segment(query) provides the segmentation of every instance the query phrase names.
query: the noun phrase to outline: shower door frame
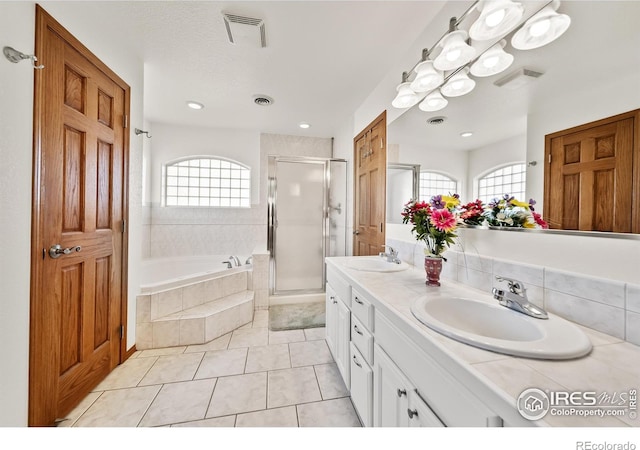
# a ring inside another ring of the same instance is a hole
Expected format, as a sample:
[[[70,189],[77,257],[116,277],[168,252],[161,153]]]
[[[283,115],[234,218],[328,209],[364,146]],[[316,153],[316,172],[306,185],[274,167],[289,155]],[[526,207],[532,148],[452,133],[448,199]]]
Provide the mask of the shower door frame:
[[[323,260],[328,256],[330,246],[330,205],[331,183],[331,162],[343,162],[345,166],[345,177],[348,177],[348,163],[346,159],[334,158],[268,155],[268,180],[267,225],[267,248],[269,252],[269,295],[275,296],[286,295],[316,294],[325,292],[326,276],[326,265]],[[321,288],[315,289],[276,290],[277,279],[276,272],[277,267],[276,254],[277,202],[277,162],[323,165],[323,197],[322,244],[323,262],[322,276],[323,284]],[[347,237],[345,232],[345,250],[347,243]],[[346,202],[346,191],[345,193],[345,204]]]

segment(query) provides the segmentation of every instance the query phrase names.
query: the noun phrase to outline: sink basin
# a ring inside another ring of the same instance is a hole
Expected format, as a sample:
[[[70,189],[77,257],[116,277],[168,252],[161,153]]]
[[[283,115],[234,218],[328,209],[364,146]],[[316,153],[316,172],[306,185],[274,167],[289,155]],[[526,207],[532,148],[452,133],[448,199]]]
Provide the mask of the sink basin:
[[[585,334],[576,325],[550,313],[547,320],[533,318],[495,303],[460,297],[420,297],[411,306],[412,314],[421,322],[430,328],[455,340],[480,348],[510,355],[541,359],[571,359],[586,355],[592,348],[591,343]]]
[[[349,268],[361,271],[378,272],[396,272],[405,270],[409,268],[409,265],[403,262],[399,264],[388,262],[383,257],[355,257],[350,259],[344,264]]]

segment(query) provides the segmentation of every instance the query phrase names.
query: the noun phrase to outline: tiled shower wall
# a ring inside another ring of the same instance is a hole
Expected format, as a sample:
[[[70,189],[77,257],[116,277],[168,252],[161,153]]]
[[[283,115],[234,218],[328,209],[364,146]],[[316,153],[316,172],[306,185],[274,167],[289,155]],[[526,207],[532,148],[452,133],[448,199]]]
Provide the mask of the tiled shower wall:
[[[640,285],[590,276],[533,265],[519,263],[456,250],[449,250],[444,254],[447,260],[443,265],[442,278],[456,281],[489,293],[493,287],[504,288],[504,284],[497,281],[495,276],[503,276],[519,280],[524,284],[530,301],[550,312],[574,322],[640,346]],[[409,242],[397,239],[387,238],[387,244],[398,250],[400,258],[405,262],[414,266],[414,270],[423,271],[424,261],[424,244],[420,242]]]

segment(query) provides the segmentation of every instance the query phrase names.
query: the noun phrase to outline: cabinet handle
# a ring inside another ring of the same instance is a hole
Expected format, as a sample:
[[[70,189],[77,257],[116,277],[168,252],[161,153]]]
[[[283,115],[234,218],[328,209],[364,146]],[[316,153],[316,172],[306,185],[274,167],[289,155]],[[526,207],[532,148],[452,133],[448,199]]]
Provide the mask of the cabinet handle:
[[[399,397],[406,396],[407,394],[406,389],[402,389],[398,388],[397,391],[398,398]]]
[[[358,328],[357,325],[354,325],[354,331],[360,335],[363,335],[363,331],[362,333]]]
[[[365,305],[364,304],[356,295],[355,300],[355,302],[361,305]]]
[[[362,368],[362,366],[357,360],[356,356],[354,354],[353,359],[354,363],[359,367]]]
[[[410,419],[413,419],[414,416],[418,417],[418,413],[416,409],[412,410],[411,409],[407,409],[407,413]]]
[[[330,299],[334,305],[335,304],[337,303],[337,299],[336,301],[335,296],[331,296]]]

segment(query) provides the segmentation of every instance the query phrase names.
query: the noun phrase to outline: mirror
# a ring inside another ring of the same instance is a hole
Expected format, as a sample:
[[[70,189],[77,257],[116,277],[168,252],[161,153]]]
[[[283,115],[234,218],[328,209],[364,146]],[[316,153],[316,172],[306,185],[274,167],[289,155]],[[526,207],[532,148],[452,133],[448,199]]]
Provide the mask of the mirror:
[[[402,210],[404,206],[409,200],[418,198],[419,192],[419,183],[420,165],[414,164],[392,164],[387,165],[386,213],[387,212],[386,223],[402,224],[402,216],[397,212]]]
[[[564,1],[558,11],[571,16],[571,25],[564,35],[548,45],[533,50],[519,51],[511,47],[508,34],[505,50],[514,56],[514,63],[502,73],[487,78],[476,78],[476,88],[470,93],[461,97],[449,98],[449,105],[442,110],[430,113],[421,111],[416,105],[388,125],[388,144],[397,150],[397,162],[419,164],[422,169],[444,173],[458,181],[458,191],[463,201],[471,201],[477,197],[477,179],[499,166],[517,162],[526,163],[526,200],[533,197],[537,202],[537,210],[542,212],[544,169],[544,135],[632,110],[640,107],[640,35],[634,18],[640,17],[640,2],[612,1],[577,2]],[[542,72],[542,76],[515,90],[494,85],[495,81],[521,68]],[[461,137],[462,132],[473,132],[471,137]],[[457,7],[462,10],[470,5],[465,2]],[[399,211],[389,211],[388,216],[399,215]],[[467,29],[472,21],[464,24]]]

